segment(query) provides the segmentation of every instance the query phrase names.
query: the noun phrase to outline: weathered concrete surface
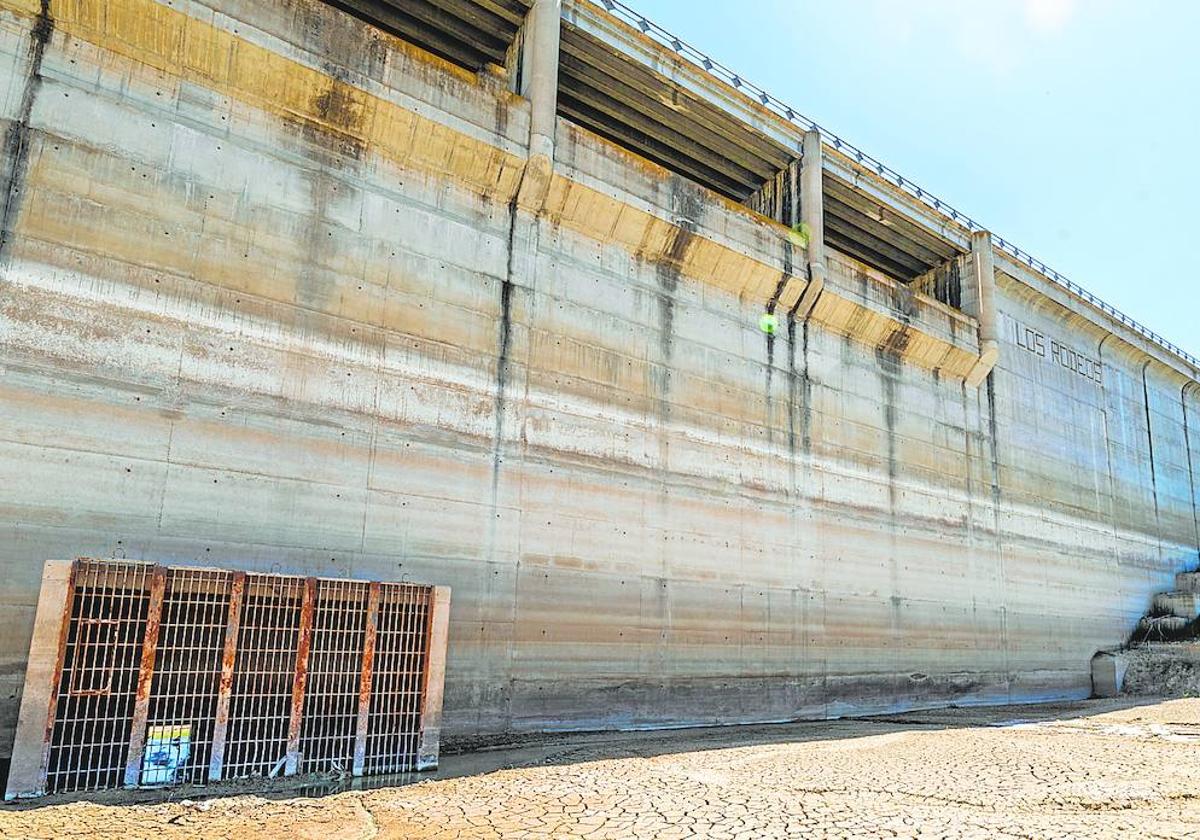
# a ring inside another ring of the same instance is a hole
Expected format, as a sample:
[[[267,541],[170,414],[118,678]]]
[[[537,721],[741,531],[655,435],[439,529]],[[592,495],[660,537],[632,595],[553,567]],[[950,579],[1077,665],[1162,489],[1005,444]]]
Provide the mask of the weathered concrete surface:
[[[443,737],[521,730],[766,720],[930,706],[1087,696],[1092,653],[1123,640],[1156,592],[1197,555],[1200,394],[1180,373],[1016,276],[998,276],[1000,362],[978,390],[963,383],[981,352],[975,321],[829,252],[825,287],[809,318],[766,338],[755,325],[769,301],[798,302],[806,286],[804,250],[781,227],[559,120],[553,176],[537,216],[516,204],[528,153],[529,107],[495,74],[470,75],[311,0],[52,0],[0,0],[0,71],[8,184],[0,262],[0,494],[4,703],[0,745],[10,743],[43,560],[84,554],[449,584],[453,589]]]

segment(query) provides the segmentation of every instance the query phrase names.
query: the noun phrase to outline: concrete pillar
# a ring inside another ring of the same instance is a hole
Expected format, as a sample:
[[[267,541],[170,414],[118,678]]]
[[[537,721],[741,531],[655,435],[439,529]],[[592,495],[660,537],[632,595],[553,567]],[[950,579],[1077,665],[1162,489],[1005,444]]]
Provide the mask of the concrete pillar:
[[[530,101],[530,124],[528,160],[517,197],[518,205],[534,212],[540,210],[548,190],[553,168],[561,22],[561,0],[534,0],[524,24],[522,55],[521,94]]]
[[[967,378],[967,384],[972,387],[978,387],[990,372],[998,359],[999,345],[998,319],[995,302],[995,275],[993,249],[990,232],[978,230],[972,234],[971,247],[971,276],[967,279],[971,286],[970,293],[963,298],[973,304],[968,312],[978,320],[979,342],[979,358]]]
[[[1102,651],[1094,655],[1091,663],[1093,690],[1093,697],[1110,698],[1119,696],[1123,689],[1124,678],[1127,668],[1127,658],[1118,652]]]
[[[800,216],[801,228],[808,234],[807,255],[809,281],[797,306],[796,313],[798,317],[807,317],[823,290],[826,272],[823,215],[823,154],[820,132],[814,129],[804,133],[800,174]]]
[[[5,797],[6,800],[37,796],[45,793],[49,754],[49,734],[53,727],[59,683],[62,654],[67,638],[69,619],[66,608],[74,587],[74,562],[49,560],[45,563],[34,623]]]

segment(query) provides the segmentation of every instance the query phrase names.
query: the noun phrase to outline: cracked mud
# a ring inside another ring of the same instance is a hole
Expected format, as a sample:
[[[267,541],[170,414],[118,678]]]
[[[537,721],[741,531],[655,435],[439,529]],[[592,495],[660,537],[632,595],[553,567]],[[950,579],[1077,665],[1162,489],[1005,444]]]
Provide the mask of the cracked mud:
[[[318,838],[322,840],[366,840],[370,838],[595,838],[1090,837],[1127,836],[1173,838],[1200,837],[1200,699],[1161,701],[1100,701],[1049,706],[934,711],[876,719],[656,733],[632,733],[546,738],[511,747],[444,759],[442,778],[410,785],[300,799],[288,793],[232,796],[196,802],[66,802],[0,809],[0,836],[7,838],[111,837],[116,838]]]

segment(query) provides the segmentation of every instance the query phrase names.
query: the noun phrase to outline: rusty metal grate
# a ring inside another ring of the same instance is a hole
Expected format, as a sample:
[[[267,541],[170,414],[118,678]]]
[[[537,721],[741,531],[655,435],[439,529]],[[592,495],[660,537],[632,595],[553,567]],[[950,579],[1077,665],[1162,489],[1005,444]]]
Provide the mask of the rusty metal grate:
[[[46,565],[7,797],[140,785],[166,785],[317,772],[360,775],[435,767],[449,593],[446,588],[397,583],[323,579],[87,559]],[[56,656],[36,655],[53,644]]]
[[[356,581],[318,580],[313,622],[313,637],[308,666],[308,681],[304,703],[305,726],[300,745],[303,772],[351,773],[353,769],[359,719],[360,698],[369,603],[378,586]]]
[[[123,778],[129,738],[129,723],[133,715],[150,599],[150,568],[141,564],[113,562],[100,565],[80,564],[73,576],[73,596],[66,615],[67,629],[60,646],[61,669],[53,687],[54,711],[46,772],[46,786],[53,791],[92,790],[119,785]]]
[[[378,617],[369,714],[376,723],[367,740],[366,767],[368,773],[392,773],[416,769],[418,753],[417,737],[414,730],[420,715],[424,672],[424,645],[419,642],[428,634],[428,617],[427,602],[416,587],[397,586],[382,594]]]
[[[294,578],[272,578],[261,575],[248,575],[242,610],[229,712],[228,737],[222,778],[281,775],[287,766],[290,732],[293,723],[292,700],[297,682],[303,680],[302,647],[306,648],[303,611],[308,608],[308,631],[311,632],[311,606],[303,603],[304,581]]]
[[[179,569],[167,577],[149,697],[147,731],[152,748],[161,747],[166,734],[186,728],[189,757],[183,766],[176,769],[175,782],[202,782],[206,780],[214,733],[223,644],[234,575],[224,571]],[[129,770],[128,784],[141,782],[143,767],[135,763]],[[170,775],[167,770],[158,770],[158,776]]]

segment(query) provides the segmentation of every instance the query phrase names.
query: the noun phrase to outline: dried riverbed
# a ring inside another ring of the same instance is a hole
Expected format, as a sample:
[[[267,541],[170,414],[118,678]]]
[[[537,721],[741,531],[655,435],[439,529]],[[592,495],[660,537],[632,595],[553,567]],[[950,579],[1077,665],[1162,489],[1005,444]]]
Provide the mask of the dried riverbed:
[[[1041,837],[1200,837],[1200,700],[1141,700],[1083,703],[915,713],[892,718],[651,733],[554,737],[444,759],[441,778],[405,786],[304,796],[291,792],[244,794],[207,800],[138,802],[116,796],[101,802],[60,802],[0,810],[0,836],[16,838],[312,838],[316,840],[366,840],[370,838],[496,838]]]

